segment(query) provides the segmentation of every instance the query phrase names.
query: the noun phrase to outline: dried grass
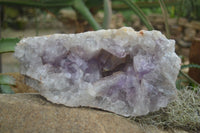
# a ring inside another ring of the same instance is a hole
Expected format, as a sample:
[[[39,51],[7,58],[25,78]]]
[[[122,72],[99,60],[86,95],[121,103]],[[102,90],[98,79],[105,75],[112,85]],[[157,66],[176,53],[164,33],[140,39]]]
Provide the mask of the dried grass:
[[[138,122],[143,125],[151,125],[162,128],[167,129],[177,128],[182,129],[189,131],[200,131],[200,88],[199,88],[185,87],[187,88],[178,91],[177,93],[178,95],[176,100],[168,105],[166,108],[163,108],[156,112],[150,113],[148,115],[131,118],[131,120]]]

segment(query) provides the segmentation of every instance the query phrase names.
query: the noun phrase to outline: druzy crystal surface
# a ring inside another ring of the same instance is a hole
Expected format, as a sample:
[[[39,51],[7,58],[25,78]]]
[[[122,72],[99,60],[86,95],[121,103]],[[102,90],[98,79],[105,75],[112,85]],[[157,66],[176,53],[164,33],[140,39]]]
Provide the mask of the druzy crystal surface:
[[[15,56],[21,61],[21,73],[30,78],[26,83],[39,91],[39,93],[54,103],[63,104],[67,106],[76,107],[82,106],[98,108],[116,113],[125,116],[131,116],[144,115],[149,112],[158,110],[160,107],[164,107],[176,97],[176,90],[175,83],[180,67],[180,59],[175,53],[175,40],[169,40],[158,31],[143,31],[135,32],[132,28],[124,27],[119,29],[92,31],[78,34],[57,34],[46,36],[25,38],[20,41],[16,47]]]

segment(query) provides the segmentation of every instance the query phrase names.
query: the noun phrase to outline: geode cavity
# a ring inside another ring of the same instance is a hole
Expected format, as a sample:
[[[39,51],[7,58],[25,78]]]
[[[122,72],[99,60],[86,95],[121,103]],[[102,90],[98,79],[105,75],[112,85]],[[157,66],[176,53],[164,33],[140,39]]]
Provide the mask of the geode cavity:
[[[46,36],[25,38],[20,41],[16,47],[15,56],[21,61],[21,73],[31,78],[27,84],[39,91],[39,93],[54,103],[62,104],[73,107],[84,106],[99,108],[113,112],[125,116],[131,116],[144,115],[151,111],[156,111],[161,107],[165,107],[169,102],[175,98],[176,92],[175,82],[180,68],[180,59],[175,53],[174,40],[169,40],[158,31],[141,31],[137,32],[130,28],[125,27],[120,29],[104,30],[94,31],[77,34],[57,34]]]

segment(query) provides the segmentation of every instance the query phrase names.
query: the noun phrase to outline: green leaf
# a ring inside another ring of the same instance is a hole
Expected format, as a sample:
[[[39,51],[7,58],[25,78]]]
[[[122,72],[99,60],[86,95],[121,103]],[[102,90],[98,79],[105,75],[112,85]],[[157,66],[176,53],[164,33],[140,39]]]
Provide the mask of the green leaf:
[[[89,10],[83,1],[84,0],[74,0],[74,2],[73,7],[85,18],[94,29],[94,30],[98,30],[102,28],[100,26],[93,17]]]
[[[0,85],[16,85],[15,80],[14,78],[8,75],[0,75]]]
[[[1,89],[0,88],[1,92],[1,93],[10,94],[14,94],[14,92],[9,85],[0,85]]]
[[[134,0],[122,0],[138,15],[138,16],[148,29],[149,30],[153,30],[154,29],[150,22],[139,7],[132,1]]]
[[[2,5],[6,5],[10,6],[14,5],[15,6],[28,6],[32,7],[45,8],[52,8],[61,7],[72,6],[73,2],[73,0],[0,0],[0,4]]]
[[[181,69],[190,68],[196,68],[200,69],[200,65],[196,64],[189,64],[187,65],[183,65],[182,64]]]
[[[9,94],[13,94],[15,92],[11,89],[10,85],[16,85],[15,80],[14,78],[8,75],[0,75],[0,92],[3,93]]]
[[[16,44],[17,43],[21,40],[18,38],[6,38],[4,39],[0,39],[0,53],[10,52],[14,52]]]
[[[156,0],[146,1],[148,0],[144,1],[138,1],[134,0],[134,4],[135,3],[139,6],[137,7],[150,9],[155,8],[156,8],[160,7],[159,2]],[[117,0],[113,0],[112,3],[112,5],[113,9],[118,10],[124,10],[128,9],[128,6],[125,4]],[[179,3],[180,0],[165,0],[166,5],[169,6],[173,6],[180,5],[180,1]]]

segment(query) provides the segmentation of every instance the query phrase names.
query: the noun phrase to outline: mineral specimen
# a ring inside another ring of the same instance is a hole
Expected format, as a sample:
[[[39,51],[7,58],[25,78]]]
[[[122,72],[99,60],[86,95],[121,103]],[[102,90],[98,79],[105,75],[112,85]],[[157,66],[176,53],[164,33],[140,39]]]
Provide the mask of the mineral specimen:
[[[16,47],[15,56],[21,61],[21,73],[29,77],[27,81],[27,84],[38,90],[40,94],[47,98],[51,102],[73,107],[86,106],[98,108],[116,113],[125,116],[131,116],[144,115],[151,111],[157,111],[160,107],[164,107],[176,97],[176,90],[175,83],[180,67],[180,59],[175,53],[174,40],[169,40],[158,31],[143,31],[135,32],[132,28],[124,27],[119,29],[92,31],[78,34],[57,34],[39,37],[31,37],[22,39]]]

